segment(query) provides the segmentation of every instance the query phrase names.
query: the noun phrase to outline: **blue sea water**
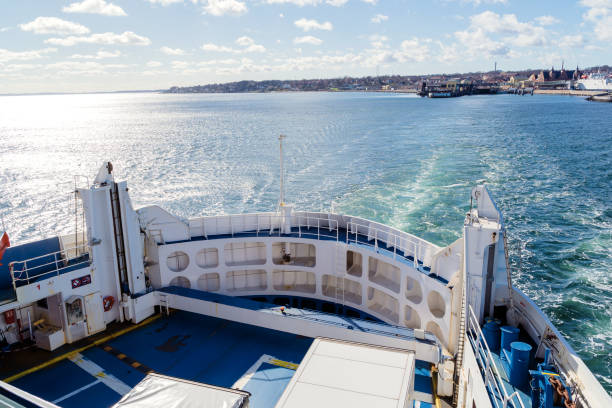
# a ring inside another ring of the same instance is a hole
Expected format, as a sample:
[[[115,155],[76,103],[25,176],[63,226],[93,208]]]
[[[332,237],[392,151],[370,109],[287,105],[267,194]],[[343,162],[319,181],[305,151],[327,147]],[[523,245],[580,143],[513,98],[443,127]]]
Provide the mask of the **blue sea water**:
[[[86,175],[91,180],[104,160],[112,161],[117,179],[127,179],[135,206],[155,203],[182,217],[273,210],[278,198],[278,134],[286,134],[287,199],[299,209],[334,210],[380,221],[415,234],[442,246],[460,237],[471,188],[477,183],[487,182],[505,216],[509,232],[514,283],[541,306],[611,394],[612,391],[612,209],[610,204],[612,185],[612,104],[588,103],[580,97],[495,95],[444,99],[422,99],[408,95],[363,93],[306,93],[203,95],[130,94],[0,96],[0,215],[14,243],[74,230],[74,215],[71,209],[72,174]]]

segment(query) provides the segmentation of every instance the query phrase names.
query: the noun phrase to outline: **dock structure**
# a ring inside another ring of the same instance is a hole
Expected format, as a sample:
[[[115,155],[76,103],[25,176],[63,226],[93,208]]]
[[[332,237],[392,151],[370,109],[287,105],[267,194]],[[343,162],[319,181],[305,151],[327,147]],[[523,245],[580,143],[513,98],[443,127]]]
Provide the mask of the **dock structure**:
[[[488,83],[478,83],[459,81],[448,81],[443,83],[433,84],[429,84],[424,81],[421,84],[418,94],[423,97],[436,98],[458,97],[468,95],[491,94],[497,94],[499,90],[498,84]]]

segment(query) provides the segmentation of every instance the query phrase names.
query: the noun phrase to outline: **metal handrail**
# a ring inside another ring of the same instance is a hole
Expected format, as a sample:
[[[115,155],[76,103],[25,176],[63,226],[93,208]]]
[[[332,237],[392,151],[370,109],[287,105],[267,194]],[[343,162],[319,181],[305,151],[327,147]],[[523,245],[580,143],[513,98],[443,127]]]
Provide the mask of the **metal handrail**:
[[[403,257],[408,259],[410,249],[412,249],[412,256],[414,264],[414,268],[418,269],[419,264],[418,255],[418,248],[419,242],[413,240],[408,236],[403,236],[392,231],[375,227],[359,222],[351,221],[347,223],[347,244],[353,242],[373,246],[377,251],[379,247],[378,241],[383,241],[388,248],[393,246],[393,258],[397,259],[397,251],[398,249],[403,252]],[[366,229],[368,233],[361,233],[362,236],[367,236],[370,240],[374,239],[374,244],[371,244],[357,240],[361,229]],[[411,248],[402,245],[402,240],[410,244]],[[354,241],[351,241],[350,234],[356,235]],[[379,234],[387,237],[385,239],[379,238]],[[375,238],[369,238],[373,234]]]
[[[232,221],[234,216],[228,214],[230,230],[228,234],[234,237],[238,234],[255,232],[256,237],[267,235],[267,236],[274,235],[283,236],[282,225],[286,218],[282,215],[262,214],[255,214],[256,222],[249,223],[243,222],[240,223],[240,231],[236,231],[235,225]],[[319,241],[321,235],[330,236],[329,234],[321,234],[321,230],[325,229],[336,232],[335,237],[339,242],[339,222],[333,219],[303,215],[291,216],[298,221],[292,228],[298,228],[298,236],[302,238],[302,235],[311,236],[316,236]],[[193,223],[199,222],[199,226],[196,225],[190,226],[190,231],[197,230],[201,233],[203,237],[209,237],[205,225],[207,218],[202,218],[189,221]],[[219,229],[218,224],[220,217],[215,217],[215,234],[218,234]],[[316,228],[316,233],[308,232],[312,228]],[[262,224],[270,228],[262,229]],[[244,217],[240,215],[236,217]]]
[[[389,228],[384,229],[368,223],[351,218],[346,224],[346,245],[352,242],[372,246],[377,250],[379,249],[379,242],[383,242],[388,249],[392,247],[393,259],[396,260],[398,256],[408,260],[411,255],[415,270],[419,268],[420,263],[424,265],[424,261],[419,259],[419,251],[425,243],[419,241],[408,234]],[[282,225],[286,219],[283,215],[267,214],[226,215],[229,222],[229,234],[232,238],[239,234],[254,232],[256,237],[264,235],[269,236],[275,235],[282,236]],[[293,214],[292,219],[292,228],[297,228],[297,234],[300,239],[304,236],[320,240],[322,235],[326,237],[334,237],[334,235],[320,233],[324,230],[335,233],[335,240],[340,243],[340,222],[336,219],[328,217],[313,216],[305,214]],[[189,230],[208,238],[209,233],[206,229],[206,221],[214,219],[214,235],[220,234],[219,222],[224,216],[211,218],[205,217],[190,220]],[[256,222],[244,222],[245,215],[255,217]],[[234,217],[242,218],[237,231]],[[366,236],[370,239],[365,242],[359,240],[359,235]],[[315,227],[316,232],[309,232]],[[163,237],[159,239],[163,244]],[[373,244],[367,242],[374,240]],[[398,254],[399,250],[403,254]]]
[[[25,282],[29,284],[30,280],[38,278],[49,274],[60,275],[61,271],[79,265],[91,263],[91,253],[88,243],[49,253],[20,261],[13,261],[9,263],[9,269],[13,283],[15,289],[18,282]],[[73,251],[79,255],[71,259],[77,259],[88,254],[87,260],[81,261],[73,264],[69,264],[70,259],[65,255]],[[28,262],[32,263],[34,261],[43,259],[53,257],[52,261],[37,265],[28,267]],[[52,264],[56,267],[51,270],[32,274],[32,272],[38,270],[51,266]]]
[[[499,371],[490,351],[490,350],[471,305],[468,305],[468,326],[466,332],[475,352],[478,364],[483,373],[483,379],[485,384],[491,391],[494,394],[491,399],[494,406],[498,408],[506,408],[511,401],[513,408],[526,408],[518,392],[515,392],[509,395],[504,386]],[[495,396],[499,396],[503,401],[501,405]],[[518,400],[518,407],[515,403],[514,399]]]

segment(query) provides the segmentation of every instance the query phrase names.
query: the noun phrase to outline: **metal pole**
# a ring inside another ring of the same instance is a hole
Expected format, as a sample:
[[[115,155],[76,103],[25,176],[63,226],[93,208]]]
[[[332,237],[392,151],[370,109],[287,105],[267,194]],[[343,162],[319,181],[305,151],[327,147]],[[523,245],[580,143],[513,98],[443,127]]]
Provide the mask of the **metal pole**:
[[[278,139],[279,141],[280,166],[280,200],[279,207],[284,205],[284,172],[283,149],[283,141],[286,136],[281,134]]]

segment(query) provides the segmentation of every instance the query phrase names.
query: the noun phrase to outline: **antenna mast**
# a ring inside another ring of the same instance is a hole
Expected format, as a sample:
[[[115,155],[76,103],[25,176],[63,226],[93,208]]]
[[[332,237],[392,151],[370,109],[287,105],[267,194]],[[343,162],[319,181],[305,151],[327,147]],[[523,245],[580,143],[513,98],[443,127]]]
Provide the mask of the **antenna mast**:
[[[280,165],[280,198],[279,205],[280,207],[284,206],[284,194],[285,196],[284,187],[284,170],[283,147],[283,141],[286,137],[287,136],[281,134],[278,138],[279,142]]]

